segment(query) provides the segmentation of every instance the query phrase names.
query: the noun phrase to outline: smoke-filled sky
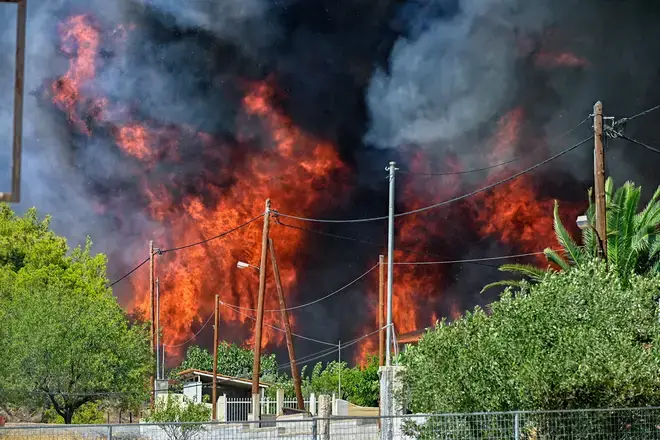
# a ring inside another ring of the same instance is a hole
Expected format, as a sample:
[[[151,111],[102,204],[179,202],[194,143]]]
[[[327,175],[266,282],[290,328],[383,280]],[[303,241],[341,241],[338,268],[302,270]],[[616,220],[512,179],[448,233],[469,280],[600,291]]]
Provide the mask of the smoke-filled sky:
[[[331,207],[323,203],[303,214],[337,218],[384,215],[388,190],[383,169],[389,160],[398,160],[402,168],[412,168],[422,158],[425,171],[444,171],[484,166],[527,153],[587,118],[596,99],[604,102],[606,115],[626,116],[660,103],[659,6],[653,1],[431,0],[188,0],[29,0],[27,41],[25,126],[21,211],[35,205],[41,213],[53,214],[53,227],[76,245],[90,234],[98,251],[109,254],[109,275],[115,279],[144,257],[146,237],[167,231],[169,223],[154,216],[138,183],[141,178],[166,187],[175,205],[191,194],[203,194],[204,204],[213,205],[218,200],[205,192],[206,185],[227,186],[237,159],[272,147],[266,142],[243,142],[258,136],[259,129],[240,117],[246,83],[269,81],[276,91],[275,108],[308,136],[333,144],[349,170],[351,191],[338,185],[336,197],[343,201]],[[87,15],[104,36],[95,54],[96,72],[82,92],[105,97],[116,105],[92,136],[83,135],[52,102],[51,84],[67,72],[72,53],[62,49],[62,23],[74,15]],[[406,242],[447,258],[467,258],[528,251],[526,244],[506,239],[506,231],[491,232],[479,216],[480,205],[465,204],[423,217]],[[312,235],[301,246],[296,287],[300,300],[316,298],[373,265],[375,249]],[[118,148],[107,127],[122,123],[128,110],[134,120],[158,121],[160,127],[189,127],[224,141],[211,163],[195,143],[180,140],[177,161],[165,160],[146,168]],[[481,286],[501,276],[492,266],[465,265],[442,269],[442,278],[430,274],[426,303],[406,302],[406,308],[434,307],[436,316],[449,315],[492,298],[476,295]],[[537,171],[529,185],[539,200],[559,199],[571,203],[582,200],[592,180],[591,153],[588,146]],[[9,186],[15,6],[0,4],[0,146],[0,185]],[[370,326],[345,316],[347,307],[371,315],[371,300],[334,299],[297,320],[297,331],[330,340],[352,339]],[[660,162],[653,154],[621,141],[612,141],[607,150],[608,172],[620,183],[629,179],[644,184],[648,195],[658,183],[653,172]],[[487,182],[485,174],[471,174],[450,182],[399,180],[399,210],[426,205],[466,191]],[[323,231],[384,243],[384,224],[321,228]],[[515,108],[520,116],[520,131],[511,147],[494,149],[492,138]],[[653,123],[660,115],[653,114],[628,126],[629,135],[647,143],[660,142]],[[588,123],[562,141],[563,147],[589,136]],[[123,302],[134,293],[128,285],[115,290]],[[348,298],[364,297],[364,288],[354,287],[345,292]],[[554,147],[533,157],[537,162],[561,147]],[[501,215],[493,203],[485,203],[494,218]],[[498,204],[515,203],[513,191]],[[414,328],[431,319],[416,316]],[[302,353],[317,350],[303,341]],[[208,299],[214,292],[199,292]]]

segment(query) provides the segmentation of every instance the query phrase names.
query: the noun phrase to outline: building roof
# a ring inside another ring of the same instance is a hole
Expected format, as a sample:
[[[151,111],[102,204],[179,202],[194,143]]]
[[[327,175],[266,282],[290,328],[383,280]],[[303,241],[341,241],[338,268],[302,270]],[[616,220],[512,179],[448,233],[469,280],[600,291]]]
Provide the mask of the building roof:
[[[216,379],[218,384],[226,384],[244,388],[250,388],[252,385],[252,380],[248,379],[233,377],[220,374],[216,374]],[[191,379],[195,377],[199,377],[203,381],[211,382],[213,378],[213,374],[214,373],[195,369],[188,369],[178,373],[177,376],[184,380]],[[262,382],[258,383],[260,388],[269,388],[271,385]]]
[[[424,334],[428,329],[422,329],[411,332],[403,334],[397,336],[397,342],[400,344],[416,344],[419,340]]]

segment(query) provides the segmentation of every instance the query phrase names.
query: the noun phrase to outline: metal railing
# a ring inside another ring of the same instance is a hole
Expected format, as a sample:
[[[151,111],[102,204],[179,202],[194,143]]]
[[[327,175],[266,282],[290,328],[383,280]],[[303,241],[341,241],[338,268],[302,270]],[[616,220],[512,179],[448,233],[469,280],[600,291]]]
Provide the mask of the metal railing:
[[[224,413],[227,422],[234,422],[247,421],[252,411],[252,398],[228,398],[225,402],[225,408]],[[278,405],[276,399],[264,399],[260,401],[261,409],[261,414],[267,416],[274,416],[278,414]],[[283,400],[283,407],[288,408],[297,408],[297,400]],[[310,401],[305,399],[305,406],[308,410],[310,406]]]
[[[660,408],[637,408],[629,409],[590,410],[455,414],[413,415],[388,418],[356,418],[342,417],[324,418],[272,419],[259,422],[173,423],[118,425],[69,425],[6,426],[0,429],[0,439],[7,440],[266,440],[274,439],[309,440],[545,440],[637,440],[660,439]]]

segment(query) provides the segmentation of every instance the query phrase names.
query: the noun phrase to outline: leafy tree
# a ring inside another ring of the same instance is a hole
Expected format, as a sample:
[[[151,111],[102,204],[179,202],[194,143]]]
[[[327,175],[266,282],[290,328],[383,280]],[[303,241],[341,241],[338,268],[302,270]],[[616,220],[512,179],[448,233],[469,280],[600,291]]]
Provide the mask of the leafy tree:
[[[72,424],[102,424],[106,422],[103,411],[100,408],[98,402],[88,402],[80,407],[75,413],[72,420]],[[56,424],[64,424],[64,418],[56,412],[52,406],[44,414],[44,418],[47,423]]]
[[[461,412],[644,406],[657,404],[660,394],[660,355],[657,299],[660,275],[632,275],[626,284],[615,272],[607,270],[603,262],[596,260],[581,264],[581,268],[564,272],[548,272],[538,284],[521,283],[519,293],[513,296],[509,287],[499,300],[490,306],[490,313],[478,308],[450,324],[443,322],[425,334],[417,346],[406,351],[403,360],[408,369],[406,377],[411,409],[416,412]]]
[[[195,437],[199,433],[205,431],[203,424],[193,422],[208,422],[211,417],[211,409],[207,404],[200,402],[193,402],[184,396],[169,394],[166,399],[159,399],[156,403],[155,408],[146,419],[147,422],[159,424],[170,440],[189,440]],[[182,424],[172,425],[171,422],[184,423]]]
[[[656,190],[648,204],[638,213],[641,196],[641,187],[636,187],[634,183],[627,182],[613,193],[613,182],[610,177],[606,183],[607,247],[607,258],[609,267],[625,284],[629,282],[632,273],[643,274],[660,271],[660,187]],[[582,245],[577,244],[560,220],[557,202],[554,211],[554,227],[556,236],[565,256],[551,249],[546,249],[545,254],[548,261],[562,270],[569,270],[573,267],[579,268],[595,257],[603,246],[595,232],[595,210],[590,190],[589,197],[589,207],[587,211],[588,227],[582,230]],[[510,264],[501,266],[500,270],[522,274],[531,282],[540,282],[550,268],[545,270],[531,265]],[[498,285],[511,286],[519,285],[520,281],[506,280],[487,285],[484,290]]]
[[[253,365],[253,350],[225,342],[221,342],[218,346],[218,365],[217,370],[219,374],[236,377],[251,377]],[[170,372],[170,377],[175,378],[179,372],[189,369],[196,369],[204,371],[213,371],[213,355],[206,350],[198,346],[193,345],[188,348],[184,359],[178,367]],[[274,354],[262,355],[261,360],[262,379],[277,374],[278,369],[278,365]]]
[[[378,405],[379,393],[378,358],[372,356],[366,366],[357,366],[349,369],[345,362],[340,363],[336,361],[325,364],[317,363],[310,374],[307,374],[307,368],[303,367],[301,374],[303,395],[307,397],[312,393],[319,394],[337,394],[339,390],[339,379],[341,374],[341,395],[337,396],[359,406],[373,407]],[[281,388],[285,390],[285,394],[292,397],[295,395],[293,382],[290,377],[280,379],[269,392],[275,395],[275,388]]]
[[[91,242],[70,251],[64,238],[56,236],[49,228],[49,218],[39,222],[35,210],[30,210],[22,217],[16,216],[7,205],[0,205],[0,338],[0,351],[3,355],[0,370],[0,381],[4,390],[0,396],[6,406],[29,406],[45,398],[66,423],[71,423],[76,410],[86,403],[113,396],[125,401],[142,400],[146,395],[150,365],[149,338],[145,326],[131,326],[107,285],[105,255],[91,255]]]

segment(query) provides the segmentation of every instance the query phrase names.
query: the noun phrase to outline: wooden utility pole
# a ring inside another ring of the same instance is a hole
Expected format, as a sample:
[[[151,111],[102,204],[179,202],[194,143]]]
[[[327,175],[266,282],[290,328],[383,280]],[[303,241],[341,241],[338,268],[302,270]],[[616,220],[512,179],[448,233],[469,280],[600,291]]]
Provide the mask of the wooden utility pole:
[[[264,310],[264,301],[266,282],[266,270],[268,246],[270,208],[270,199],[267,199],[265,205],[264,222],[262,236],[262,244],[260,265],[257,313],[255,329],[254,354],[252,382],[252,406],[253,420],[257,421],[260,420],[260,406],[259,391],[260,363],[262,335],[263,318]]]
[[[155,354],[155,337],[156,333],[155,326],[155,300],[154,277],[154,251],[153,240],[150,240],[148,244],[149,250],[149,287],[150,309],[150,319],[151,323],[150,327],[151,347],[152,354]],[[153,408],[155,400],[155,388],[154,375],[152,374],[150,378],[150,382],[152,391],[151,396],[151,404]]]
[[[606,214],[605,177],[604,135],[603,132],[603,105],[599,100],[594,106],[594,181],[596,211],[595,215],[596,229],[600,245],[599,252],[606,261],[607,259],[607,237]]]
[[[11,183],[11,192],[8,193],[0,192],[0,201],[16,203],[20,203],[21,171],[23,127],[24,85],[25,58],[26,38],[27,6],[27,0],[0,0],[0,3],[17,3],[17,9],[16,43],[15,62],[14,89],[13,139],[12,140],[12,160]]]
[[[214,335],[213,339],[214,349],[213,372],[212,385],[212,420],[217,420],[217,375],[218,353],[218,338],[219,316],[219,295],[215,295],[214,310]]]
[[[273,272],[277,288],[283,324],[285,331],[287,347],[290,361],[291,372],[294,383],[294,387],[299,410],[304,410],[304,401],[301,386],[301,380],[298,372],[290,324],[286,307],[286,303],[284,295],[278,266],[276,256],[272,239],[269,239],[269,248],[271,260],[273,268]]]
[[[379,277],[378,286],[379,296],[377,317],[379,332],[379,366],[384,366],[385,360],[385,337],[384,328],[385,324],[384,305],[384,255],[379,255]]]

